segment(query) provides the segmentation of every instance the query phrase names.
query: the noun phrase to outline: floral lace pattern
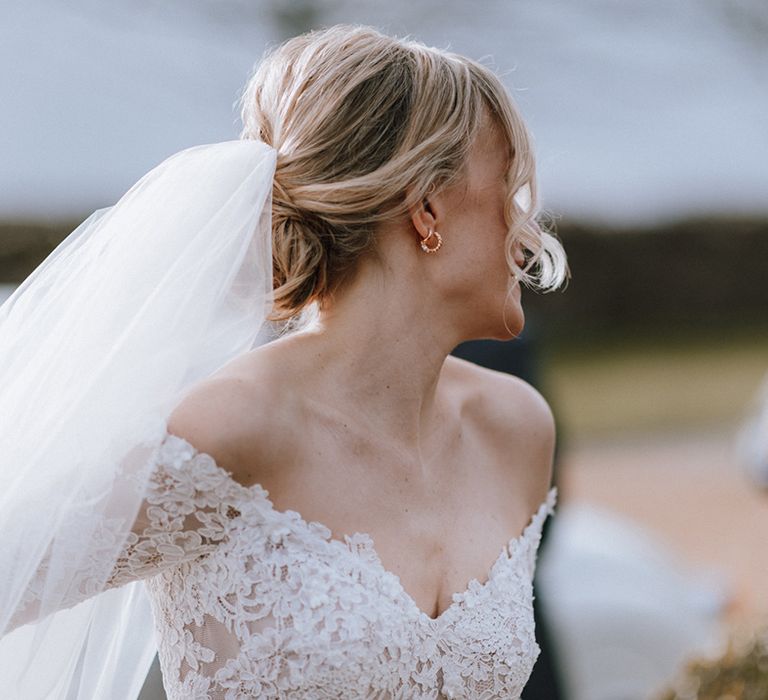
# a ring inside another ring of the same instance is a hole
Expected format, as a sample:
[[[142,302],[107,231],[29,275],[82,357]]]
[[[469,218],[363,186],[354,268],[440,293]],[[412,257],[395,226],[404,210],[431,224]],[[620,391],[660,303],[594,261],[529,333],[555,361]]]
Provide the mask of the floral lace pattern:
[[[473,698],[519,698],[539,652],[534,635],[532,580],[543,521],[554,508],[556,491],[552,489],[523,532],[503,549],[484,584],[474,578],[464,592],[454,594],[452,604],[435,620],[419,609],[396,575],[384,569],[369,535],[358,532],[342,541],[331,538],[331,530],[318,522],[306,523],[296,511],[276,511],[262,486],[243,487],[209,457],[180,437],[168,433],[160,447],[141,528],[132,537],[112,577],[112,585],[145,577],[156,621],[160,663],[169,700],[243,700],[247,698]]]

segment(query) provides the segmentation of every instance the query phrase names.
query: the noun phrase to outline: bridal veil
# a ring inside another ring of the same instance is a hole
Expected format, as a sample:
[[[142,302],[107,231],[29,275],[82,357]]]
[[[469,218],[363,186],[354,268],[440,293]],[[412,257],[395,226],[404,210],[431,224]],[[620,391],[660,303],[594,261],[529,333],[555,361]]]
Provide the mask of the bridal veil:
[[[167,417],[191,385],[209,375],[232,358],[258,344],[272,300],[271,199],[276,151],[260,141],[243,140],[196,147],[175,154],[144,176],[114,206],[95,212],[59,245],[0,308],[0,689],[6,698],[129,699],[137,697],[155,651],[149,604],[141,581],[108,591],[108,579],[140,506],[149,475],[150,455],[163,439]]]

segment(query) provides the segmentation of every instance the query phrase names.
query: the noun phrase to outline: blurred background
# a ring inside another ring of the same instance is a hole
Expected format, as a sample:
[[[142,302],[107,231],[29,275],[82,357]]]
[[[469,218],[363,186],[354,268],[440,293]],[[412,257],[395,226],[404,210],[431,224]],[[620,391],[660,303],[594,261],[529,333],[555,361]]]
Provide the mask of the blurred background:
[[[546,611],[546,668],[559,675],[558,691],[527,689],[525,699],[636,700],[648,698],[768,698],[768,652],[753,641],[768,624],[768,496],[753,445],[768,436],[744,432],[758,410],[757,393],[768,367],[768,6],[765,0],[580,0],[490,0],[480,3],[450,1],[280,0],[0,0],[0,303],[92,210],[112,204],[145,172],[182,147],[237,138],[240,121],[234,104],[253,66],[268,46],[310,28],[340,22],[363,23],[483,60],[501,74],[534,134],[545,218],[565,244],[573,277],[566,291],[543,295],[523,291],[528,320],[523,339],[493,349],[497,356],[516,354],[555,410],[560,433],[556,475],[561,504],[539,559],[538,594]],[[155,681],[145,689],[145,700],[163,697]]]

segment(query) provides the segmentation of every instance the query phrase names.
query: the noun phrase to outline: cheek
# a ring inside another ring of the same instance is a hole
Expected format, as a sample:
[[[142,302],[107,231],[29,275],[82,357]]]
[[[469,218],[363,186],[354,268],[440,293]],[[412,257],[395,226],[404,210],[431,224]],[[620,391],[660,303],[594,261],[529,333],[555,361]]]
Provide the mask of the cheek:
[[[503,207],[499,206],[498,197],[486,196],[481,198],[471,208],[467,207],[465,219],[467,230],[471,231],[476,240],[485,247],[497,252],[503,248],[507,230],[506,224],[504,220]]]
[[[507,189],[487,188],[471,194],[467,193],[460,206],[456,206],[448,219],[451,223],[449,230],[455,237],[458,248],[456,257],[452,260],[451,268],[455,275],[454,280],[462,280],[477,292],[479,285],[482,296],[504,294],[509,280],[509,267],[507,263],[505,250],[508,230],[504,217],[504,207]]]
[[[500,241],[503,246],[508,230],[504,215],[506,202],[506,188],[494,188],[488,190],[480,205],[480,208],[483,214],[483,220],[489,234],[495,236],[497,242]]]

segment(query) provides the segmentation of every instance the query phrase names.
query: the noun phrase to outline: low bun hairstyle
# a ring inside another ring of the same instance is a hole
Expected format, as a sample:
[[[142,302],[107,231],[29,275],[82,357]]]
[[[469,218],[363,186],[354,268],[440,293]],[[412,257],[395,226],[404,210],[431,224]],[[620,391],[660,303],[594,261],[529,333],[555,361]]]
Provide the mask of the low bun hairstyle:
[[[315,301],[320,305],[349,278],[362,254],[375,251],[374,234],[378,223],[403,216],[432,190],[451,184],[459,176],[486,108],[506,134],[510,147],[510,193],[505,214],[510,227],[506,255],[512,270],[515,241],[520,241],[530,257],[521,280],[542,289],[557,287],[566,275],[565,255],[557,239],[535,226],[536,204],[535,169],[528,133],[501,81],[488,68],[461,56],[410,41],[389,37],[369,27],[339,25],[291,38],[266,54],[246,86],[241,100],[242,138],[260,139],[278,151],[272,202],[274,297],[272,320],[290,320]],[[514,195],[527,187],[527,204]]]

